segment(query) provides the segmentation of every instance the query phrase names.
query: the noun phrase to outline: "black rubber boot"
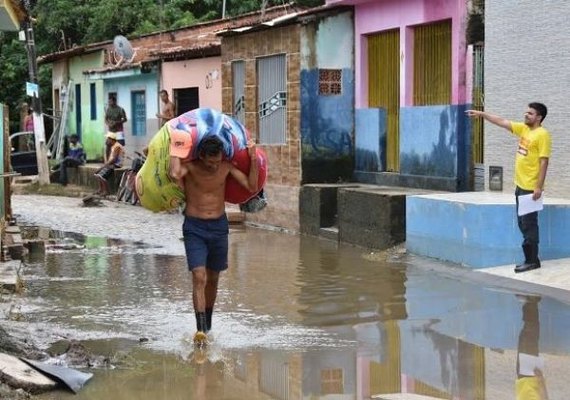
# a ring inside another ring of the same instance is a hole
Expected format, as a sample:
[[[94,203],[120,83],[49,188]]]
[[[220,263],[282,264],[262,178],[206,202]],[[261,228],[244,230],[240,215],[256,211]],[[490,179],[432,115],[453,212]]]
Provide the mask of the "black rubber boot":
[[[522,248],[524,255],[525,258],[523,263],[519,264],[516,265],[515,270],[520,268],[525,264],[529,264],[531,260],[531,248],[530,250],[531,245],[527,245],[523,244],[522,247]]]
[[[514,272],[517,273],[524,272],[540,268],[541,266],[538,256],[538,244],[533,244],[529,245],[523,245],[523,251],[525,254],[525,261],[523,264],[515,266]]]

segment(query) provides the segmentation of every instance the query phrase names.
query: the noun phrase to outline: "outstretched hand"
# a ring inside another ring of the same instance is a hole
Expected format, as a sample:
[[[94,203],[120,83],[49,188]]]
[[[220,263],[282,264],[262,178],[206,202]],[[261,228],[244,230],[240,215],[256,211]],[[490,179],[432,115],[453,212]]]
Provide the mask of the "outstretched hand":
[[[465,111],[466,115],[470,117],[481,117],[483,113],[482,111],[470,109]]]

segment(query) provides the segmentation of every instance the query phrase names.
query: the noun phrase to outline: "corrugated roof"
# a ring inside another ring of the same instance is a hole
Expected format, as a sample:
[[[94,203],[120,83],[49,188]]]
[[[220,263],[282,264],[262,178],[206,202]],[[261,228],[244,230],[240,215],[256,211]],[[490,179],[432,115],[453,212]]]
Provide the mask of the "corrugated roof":
[[[325,5],[317,7],[302,10],[284,15],[278,16],[272,19],[259,22],[255,24],[249,24],[245,23],[237,25],[216,32],[218,36],[231,36],[238,35],[243,33],[264,30],[276,26],[292,24],[317,15],[329,12],[339,12],[353,9],[353,6],[337,5]]]

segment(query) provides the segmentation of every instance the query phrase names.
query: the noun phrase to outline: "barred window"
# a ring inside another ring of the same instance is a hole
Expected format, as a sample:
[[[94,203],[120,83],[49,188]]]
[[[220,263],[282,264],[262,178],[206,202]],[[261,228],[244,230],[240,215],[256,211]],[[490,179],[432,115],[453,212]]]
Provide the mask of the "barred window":
[[[286,56],[283,53],[279,55],[257,58],[258,105],[259,139],[259,144],[272,145],[281,145],[286,143],[287,139],[287,70]]]
[[[342,95],[342,69],[319,69],[319,95],[331,96],[332,95]]]

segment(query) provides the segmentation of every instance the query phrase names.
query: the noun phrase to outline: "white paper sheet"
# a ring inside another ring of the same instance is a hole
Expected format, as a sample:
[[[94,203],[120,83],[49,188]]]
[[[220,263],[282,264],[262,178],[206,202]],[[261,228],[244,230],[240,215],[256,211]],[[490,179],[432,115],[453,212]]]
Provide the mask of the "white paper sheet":
[[[518,196],[518,200],[519,204],[518,209],[518,216],[522,216],[536,211],[541,211],[543,208],[543,202],[544,194],[542,194],[540,198],[536,200],[536,201],[532,199],[533,195],[531,192],[531,194],[523,195]]]
[[[534,376],[535,374],[534,370],[537,368],[544,372],[544,359],[540,356],[531,355],[523,353],[519,353],[519,369],[518,374],[526,376]]]

